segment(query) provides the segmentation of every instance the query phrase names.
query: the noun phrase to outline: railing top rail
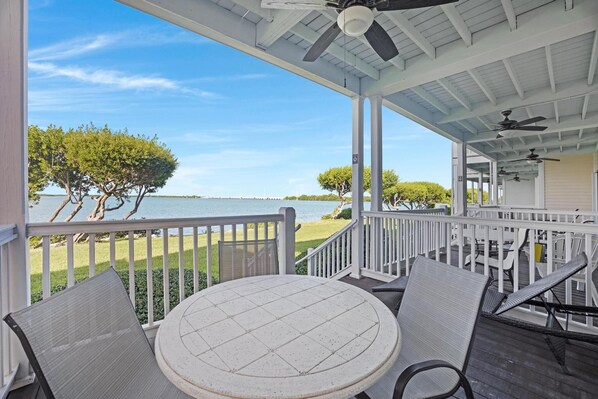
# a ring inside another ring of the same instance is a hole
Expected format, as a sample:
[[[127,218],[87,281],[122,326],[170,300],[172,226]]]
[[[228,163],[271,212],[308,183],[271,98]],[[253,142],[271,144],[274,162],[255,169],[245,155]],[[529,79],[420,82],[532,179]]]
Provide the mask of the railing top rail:
[[[16,225],[12,224],[10,225],[0,225],[0,245],[3,245],[17,238]]]
[[[353,220],[322,243],[313,251],[307,255],[296,262],[296,264],[303,262],[305,260],[314,256],[320,252],[328,245],[336,240],[340,236],[345,233],[350,229],[359,221]]]
[[[598,234],[598,226],[594,224],[568,223],[560,222],[551,222],[507,219],[500,219],[459,216],[427,215],[403,213],[383,212],[376,212],[368,211],[363,213],[364,216],[374,217],[403,219],[414,220],[424,220],[451,223],[456,223],[476,225],[485,225],[493,227],[502,227],[519,228],[534,229],[554,231],[565,231],[574,233],[591,234]]]
[[[125,231],[144,230],[206,226],[212,226],[253,223],[272,222],[280,222],[284,220],[283,214],[266,214],[264,215],[224,216],[217,217],[195,218],[173,218],[126,220],[90,221],[70,222],[32,223],[27,224],[27,237],[59,234],[100,233],[120,232]]]
[[[598,212],[586,211],[564,210],[543,209],[539,208],[513,208],[477,207],[468,209],[468,211],[478,211],[498,213],[503,212],[515,212],[539,214],[564,215],[594,216],[598,216]]]

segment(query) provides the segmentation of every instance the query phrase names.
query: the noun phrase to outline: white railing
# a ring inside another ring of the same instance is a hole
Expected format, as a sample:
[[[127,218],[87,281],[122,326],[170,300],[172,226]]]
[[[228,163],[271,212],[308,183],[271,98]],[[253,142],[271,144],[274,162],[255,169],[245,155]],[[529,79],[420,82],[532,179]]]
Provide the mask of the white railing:
[[[9,246],[10,242],[17,238],[16,225],[0,225],[0,309],[2,317],[10,312],[9,293],[10,288],[8,276],[8,269],[10,253]],[[18,365],[13,364],[13,357],[11,353],[12,340],[16,340],[15,336],[11,334],[6,324],[2,322],[0,329],[0,396],[5,397],[12,384],[17,371]]]
[[[577,223],[598,222],[598,212],[562,210],[540,209],[514,208],[504,207],[476,207],[467,209],[467,216],[488,219],[524,220],[529,221],[542,221],[562,223]]]
[[[364,212],[365,238],[365,263],[361,273],[367,276],[387,281],[402,275],[408,275],[416,256],[421,255],[440,261],[487,275],[491,274],[491,257],[495,257],[497,267],[494,272],[499,291],[505,291],[505,271],[511,268],[513,279],[513,292],[536,280],[536,244],[542,244],[546,250],[545,270],[548,274],[556,269],[555,239],[562,238],[570,245],[565,245],[564,261],[570,260],[574,254],[574,240],[580,243],[581,250],[593,258],[587,270],[591,270],[596,267],[596,244],[598,240],[598,230],[594,224],[543,222],[499,219],[486,219],[466,217],[420,215],[396,212]],[[532,248],[527,265],[521,265],[519,256],[512,256],[512,264],[506,264],[506,254],[511,246],[519,247],[520,229],[528,229],[528,248]],[[593,306],[598,305],[596,298],[592,299],[593,286],[592,273],[583,273],[582,277],[585,287],[582,303],[574,303],[580,305]],[[598,333],[591,317],[587,317],[584,321],[570,321],[571,325]],[[568,279],[565,285],[565,303],[573,304],[573,279]],[[477,254],[479,266],[476,270],[476,261],[466,264],[467,254]],[[525,311],[529,313],[542,314],[532,307]],[[491,240],[495,243],[494,254],[491,254]],[[450,259],[452,251],[456,251],[456,259]],[[521,273],[527,266],[527,273]],[[481,244],[476,248],[476,241]]]
[[[353,238],[352,229],[357,222],[353,221],[340,230],[321,244],[315,249],[309,248],[306,256],[297,261],[296,266],[307,261],[307,271],[308,275],[313,276],[336,279],[340,278],[349,273],[352,262],[352,240]]]
[[[399,212],[424,215],[446,215],[449,208],[443,207],[439,208],[420,209],[408,210],[400,210],[397,212]]]
[[[76,281],[93,275],[110,266],[124,273],[125,281],[128,273],[128,287],[130,298],[134,305],[142,303],[147,313],[146,329],[156,327],[161,318],[155,316],[157,310],[164,316],[170,311],[172,290],[170,276],[178,273],[178,289],[175,304],[185,299],[185,283],[192,279],[193,293],[214,283],[213,275],[218,269],[217,241],[263,240],[278,238],[279,242],[286,243],[284,223],[291,223],[294,229],[294,220],[285,220],[287,209],[282,207],[279,214],[202,218],[151,219],[120,221],[71,222],[65,223],[32,223],[27,226],[28,237],[41,237],[41,296],[47,299],[54,291],[74,285]],[[138,272],[141,261],[145,275],[146,292],[135,294],[136,263]],[[286,251],[290,249],[279,246],[279,261],[281,270],[285,270]],[[59,257],[52,257],[53,251],[66,251],[66,264],[57,264]],[[176,260],[171,268],[169,246],[175,246]],[[52,245],[53,239],[60,241],[66,248],[60,249]],[[162,298],[163,310],[154,305],[155,298]],[[80,235],[86,235],[85,243],[75,243]],[[159,277],[161,268],[161,284],[153,282],[155,273]],[[162,295],[153,293],[155,288],[162,290]],[[160,254],[155,253],[154,247],[162,248]],[[32,280],[40,277],[32,274]],[[294,239],[291,246],[294,253]],[[160,268],[156,262],[163,263]],[[184,273],[191,268],[192,272]],[[157,231],[162,238],[156,236]]]

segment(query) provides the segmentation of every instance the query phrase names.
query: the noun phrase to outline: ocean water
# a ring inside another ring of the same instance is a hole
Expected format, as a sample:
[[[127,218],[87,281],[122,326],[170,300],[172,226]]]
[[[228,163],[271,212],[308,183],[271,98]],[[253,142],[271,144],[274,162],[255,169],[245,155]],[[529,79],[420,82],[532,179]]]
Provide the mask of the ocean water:
[[[199,198],[163,197],[145,197],[137,213],[131,219],[180,218],[249,215],[269,214],[278,213],[280,207],[295,207],[297,222],[319,221],[323,215],[331,213],[338,203],[331,201],[266,200],[250,199],[221,199]],[[64,198],[57,196],[42,196],[40,202],[29,209],[30,222],[46,222],[50,216]],[[116,220],[121,219],[133,208],[133,203],[127,203],[120,209],[106,213],[105,220]],[[91,198],[87,198],[83,207],[73,220],[84,221],[91,212],[95,203]],[[55,221],[63,221],[75,207],[69,203]]]

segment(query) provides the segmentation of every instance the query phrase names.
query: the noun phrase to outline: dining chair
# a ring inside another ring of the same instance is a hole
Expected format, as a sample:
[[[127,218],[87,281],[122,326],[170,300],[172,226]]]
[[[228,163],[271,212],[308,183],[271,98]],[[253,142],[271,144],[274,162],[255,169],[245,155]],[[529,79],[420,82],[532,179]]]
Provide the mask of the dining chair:
[[[372,387],[357,395],[357,399],[441,398],[450,397],[462,386],[468,399],[473,399],[473,392],[465,375],[476,327],[482,308],[482,304],[490,282],[489,277],[454,267],[419,256],[414,263],[397,317],[401,332],[401,349],[397,360],[390,370]]]
[[[263,275],[271,275],[279,273],[278,248],[276,239],[269,239],[265,240],[250,240],[218,241],[219,267],[219,282],[225,282],[239,278]]]
[[[187,399],[192,398],[178,390],[161,372],[144,331],[139,323],[134,309],[120,278],[113,268],[106,271],[24,309],[7,315],[4,319],[20,340],[46,398],[83,399],[113,398],[118,399],[158,399],[162,398]]]

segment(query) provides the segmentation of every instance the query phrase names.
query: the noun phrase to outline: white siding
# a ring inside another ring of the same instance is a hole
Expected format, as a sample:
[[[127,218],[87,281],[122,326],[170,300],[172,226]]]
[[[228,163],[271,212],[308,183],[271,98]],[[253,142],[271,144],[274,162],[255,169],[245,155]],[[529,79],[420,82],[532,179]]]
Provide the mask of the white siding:
[[[527,181],[523,180],[519,182],[507,180],[503,188],[504,204],[513,207],[534,207],[536,202],[535,197],[535,178],[526,176],[525,179],[530,179]]]
[[[579,209],[585,211],[592,211],[592,176],[594,169],[594,156],[592,153],[570,156],[560,156],[561,162],[545,162],[545,206],[547,209],[570,210]]]

